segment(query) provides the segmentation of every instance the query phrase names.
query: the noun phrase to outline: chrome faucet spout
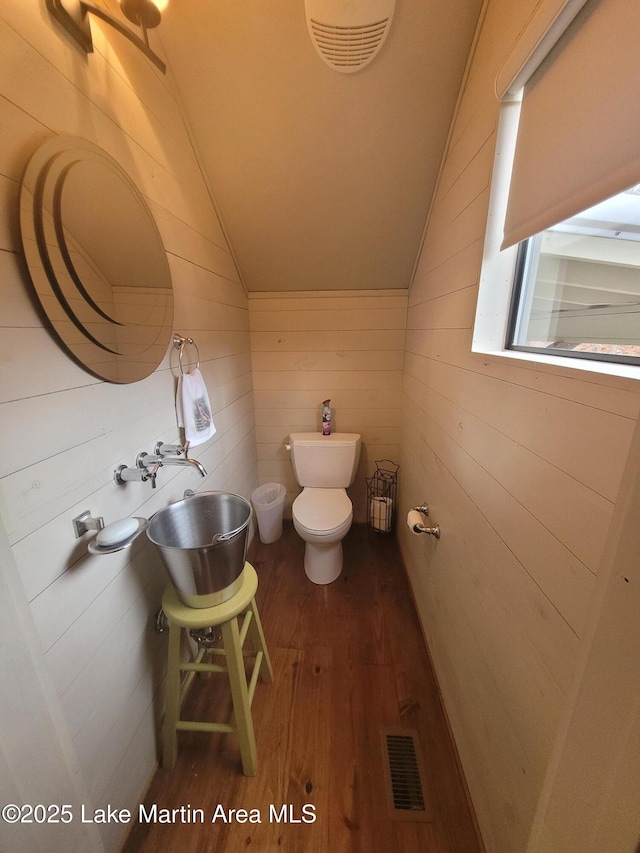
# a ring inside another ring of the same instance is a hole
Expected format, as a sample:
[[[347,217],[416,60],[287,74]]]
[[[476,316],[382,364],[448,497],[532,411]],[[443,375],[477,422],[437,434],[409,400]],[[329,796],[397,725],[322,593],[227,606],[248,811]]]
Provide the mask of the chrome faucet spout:
[[[203,465],[196,459],[192,459],[187,456],[187,446],[175,445],[162,445],[158,443],[155,454],[149,454],[143,451],[137,455],[135,468],[129,468],[125,465],[120,465],[114,472],[114,479],[119,485],[123,485],[127,482],[132,481],[151,482],[152,488],[156,488],[156,479],[160,468],[168,465],[191,466],[195,467],[203,478],[207,476],[207,472]],[[166,449],[170,448],[178,453],[182,453],[186,455],[162,455],[162,447]]]
[[[173,465],[177,465],[181,466],[190,465],[196,467],[202,477],[208,476],[204,467],[198,460],[190,458],[164,456],[166,457],[162,457],[162,466]]]
[[[207,472],[201,463],[197,460],[188,457],[189,442],[188,441],[183,445],[172,445],[159,442],[156,445],[154,451],[157,457],[161,459],[163,465],[192,465],[197,468],[202,477],[207,476]]]
[[[203,465],[197,460],[191,459],[187,460],[195,465],[203,478],[207,476],[207,472]]]

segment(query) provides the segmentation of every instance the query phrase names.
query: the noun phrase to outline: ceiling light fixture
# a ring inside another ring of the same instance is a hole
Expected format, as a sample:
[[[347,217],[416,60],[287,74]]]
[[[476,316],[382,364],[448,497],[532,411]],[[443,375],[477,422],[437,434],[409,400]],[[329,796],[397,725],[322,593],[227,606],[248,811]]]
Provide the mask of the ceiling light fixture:
[[[148,30],[157,27],[161,20],[161,9],[167,4],[161,0],[121,0],[120,5],[124,16],[142,29],[142,36],[130,30],[126,25],[107,13],[104,9],[82,0],[45,0],[50,13],[87,53],[93,52],[93,44],[89,19],[89,15],[94,15],[114,28],[140,49],[162,73],[166,73],[166,65],[150,47],[148,39]]]

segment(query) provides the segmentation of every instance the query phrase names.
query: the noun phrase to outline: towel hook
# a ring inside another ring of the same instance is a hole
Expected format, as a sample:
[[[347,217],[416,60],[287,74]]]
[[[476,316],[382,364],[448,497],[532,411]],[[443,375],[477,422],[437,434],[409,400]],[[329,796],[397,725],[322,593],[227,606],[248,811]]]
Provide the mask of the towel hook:
[[[179,366],[180,372],[183,376],[185,372],[183,368],[183,357],[186,346],[190,345],[194,347],[196,351],[196,365],[194,369],[198,370],[200,366],[200,359],[198,347],[194,340],[190,337],[185,337],[174,332],[173,340],[173,344],[179,352]]]

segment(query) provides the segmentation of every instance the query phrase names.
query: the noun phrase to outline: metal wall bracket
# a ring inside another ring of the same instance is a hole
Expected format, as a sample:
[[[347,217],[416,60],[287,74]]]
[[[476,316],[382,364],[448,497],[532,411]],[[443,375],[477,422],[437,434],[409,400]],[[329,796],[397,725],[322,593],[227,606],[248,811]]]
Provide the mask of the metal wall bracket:
[[[104,528],[104,522],[102,517],[93,518],[90,510],[87,510],[72,520],[75,536],[75,538],[79,538],[89,531],[98,531]]]
[[[148,40],[147,30],[160,23],[160,14],[155,6],[148,0],[140,0],[136,3],[124,5],[126,16],[140,26],[143,36],[139,36],[122,23],[100,8],[83,0],[46,0],[47,9],[51,15],[81,47],[87,53],[93,53],[93,44],[89,19],[89,14],[93,14],[111,26],[136,46],[162,73],[166,73],[166,65],[151,49]],[[136,14],[131,14],[131,7],[135,7]]]

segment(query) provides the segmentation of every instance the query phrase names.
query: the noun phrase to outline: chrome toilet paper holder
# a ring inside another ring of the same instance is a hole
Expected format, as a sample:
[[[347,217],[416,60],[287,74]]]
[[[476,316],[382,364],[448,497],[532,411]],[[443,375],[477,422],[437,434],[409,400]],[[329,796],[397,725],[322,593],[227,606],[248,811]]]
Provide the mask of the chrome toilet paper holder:
[[[417,534],[426,534],[434,536],[436,539],[440,539],[441,533],[440,525],[437,523],[430,527],[424,525],[420,523],[414,518],[412,518],[412,513],[419,513],[425,516],[429,516],[429,506],[425,501],[422,505],[413,507],[408,514],[408,524],[412,531]]]

